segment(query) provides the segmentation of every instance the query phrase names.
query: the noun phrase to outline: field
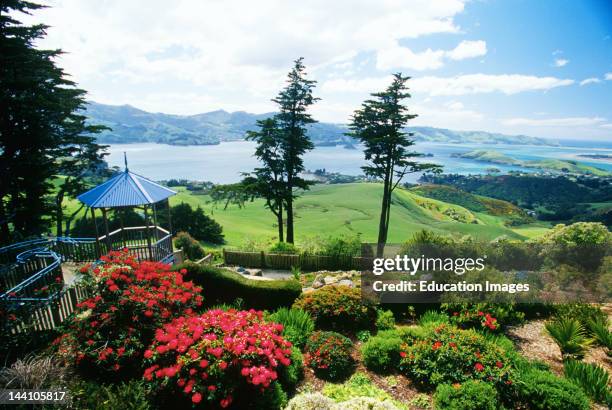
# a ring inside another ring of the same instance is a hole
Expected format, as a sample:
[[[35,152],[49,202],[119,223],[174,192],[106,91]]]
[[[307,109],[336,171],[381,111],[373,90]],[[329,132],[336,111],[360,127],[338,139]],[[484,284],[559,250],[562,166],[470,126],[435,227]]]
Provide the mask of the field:
[[[490,240],[504,235],[513,239],[524,239],[542,234],[548,225],[536,223],[514,227],[508,227],[503,224],[511,217],[488,210],[477,212],[461,206],[418,195],[414,192],[398,188],[393,195],[389,242],[403,242],[419,230],[426,229],[441,233],[460,235],[471,235],[478,238]],[[376,241],[382,193],[382,185],[373,183],[353,183],[355,184],[316,185],[297,200],[295,206],[297,242],[316,236],[323,236],[349,234],[359,234],[363,241]],[[263,207],[263,201],[256,200],[241,209],[236,206],[230,206],[225,210],[219,205],[214,207],[207,195],[195,195],[185,189],[179,188],[179,194],[170,200],[173,205],[184,202],[194,206],[200,206],[223,226],[227,246],[239,246],[247,240],[260,241],[271,241],[276,235],[275,219],[272,213]]]

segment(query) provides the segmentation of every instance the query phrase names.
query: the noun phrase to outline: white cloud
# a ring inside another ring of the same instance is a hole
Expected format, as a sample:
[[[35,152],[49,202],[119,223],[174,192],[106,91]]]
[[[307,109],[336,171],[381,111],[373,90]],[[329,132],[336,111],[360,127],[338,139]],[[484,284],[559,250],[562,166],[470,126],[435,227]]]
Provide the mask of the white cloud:
[[[452,77],[437,77],[433,76],[417,77],[408,81],[408,86],[413,93],[419,93],[434,96],[454,96],[498,92],[509,95],[529,91],[545,91],[558,87],[572,85],[575,80],[567,79],[561,79],[554,77],[543,77],[515,74],[490,75],[486,74],[469,74]],[[329,92],[375,92],[383,89],[392,81],[390,76],[376,77],[345,79],[335,79],[327,81],[322,84],[322,89]]]
[[[612,80],[612,72],[608,72],[610,73],[606,73],[604,77],[606,81],[607,80]]]
[[[440,50],[435,51],[431,49],[418,53],[414,52],[408,48],[399,46],[397,43],[395,46],[378,51],[377,56],[377,63],[376,65],[379,70],[388,70],[396,68],[406,68],[419,71],[431,69],[436,69],[442,67],[443,63],[444,51]]]
[[[453,60],[460,60],[482,56],[487,54],[487,49],[486,42],[481,40],[475,41],[468,41],[464,40],[454,49],[446,53],[447,57]]]
[[[213,99],[230,105],[253,98],[271,98],[282,84],[292,60],[300,56],[306,57],[305,63],[315,78],[318,70],[353,59],[357,54],[392,49],[399,40],[415,38],[436,33],[457,33],[460,29],[452,19],[464,9],[464,0],[442,0],[434,2],[427,0],[384,0],[373,2],[366,0],[315,0],[299,3],[276,0],[248,1],[212,1],[178,0],[170,3],[160,0],[85,2],[78,0],[46,0],[50,8],[38,11],[31,17],[19,15],[19,18],[30,23],[41,21],[51,26],[45,39],[39,43],[44,47],[62,49],[67,53],[58,59],[59,63],[94,99],[110,96],[113,81],[121,83],[120,92],[129,87],[135,98],[146,98],[147,93],[175,92],[180,88],[190,92],[211,94]],[[423,56],[415,54],[416,66],[430,66],[435,63],[435,53]],[[190,110],[187,97],[181,106],[185,113],[200,112],[207,108],[193,103]],[[173,111],[160,102],[159,111]],[[114,103],[124,103],[117,97]]]
[[[475,41],[466,41],[464,40],[451,50],[433,50],[429,48],[421,52],[413,52],[410,48],[401,46],[396,42],[387,48],[382,49],[377,52],[377,63],[376,65],[379,70],[388,70],[398,68],[406,68],[419,71],[442,68],[445,59],[460,60],[482,56],[487,54],[486,42],[481,40]]]
[[[592,77],[583,80],[580,82],[580,86],[588,85],[589,84],[599,83],[602,81],[598,78],[596,77]]]
[[[602,124],[601,127],[604,128],[612,128],[612,123],[605,123],[607,124]]]
[[[555,59],[554,64],[555,67],[562,67],[566,66],[569,62],[569,60],[568,59],[558,58],[560,59]]]
[[[452,77],[434,77],[432,76],[415,78],[411,83],[411,89],[416,93],[425,93],[434,96],[449,96],[473,94],[499,92],[509,95],[527,91],[546,90],[562,86],[572,85],[574,81],[570,79],[561,79],[554,77],[543,77],[515,74],[503,74],[499,75],[481,74],[469,74]]]
[[[502,121],[503,125],[515,126],[520,125],[520,126],[543,127],[575,127],[596,126],[607,120],[605,118],[597,117],[564,117],[562,118],[534,119],[530,118],[513,118]]]

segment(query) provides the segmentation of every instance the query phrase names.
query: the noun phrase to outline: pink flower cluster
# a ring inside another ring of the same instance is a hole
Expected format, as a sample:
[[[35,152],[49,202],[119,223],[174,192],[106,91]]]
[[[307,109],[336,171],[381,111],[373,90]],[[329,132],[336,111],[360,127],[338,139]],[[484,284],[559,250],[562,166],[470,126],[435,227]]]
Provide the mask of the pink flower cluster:
[[[144,354],[150,365],[145,371],[144,379],[164,388],[169,386],[190,396],[194,403],[199,403],[203,398],[209,403],[216,403],[222,407],[228,407],[232,402],[234,392],[240,383],[256,386],[261,389],[269,387],[272,382],[278,378],[278,368],[290,365],[291,343],[281,337],[282,325],[263,321],[262,312],[255,311],[217,310],[210,310],[201,315],[180,317],[156,331],[154,342]],[[231,376],[237,372],[243,379]]]

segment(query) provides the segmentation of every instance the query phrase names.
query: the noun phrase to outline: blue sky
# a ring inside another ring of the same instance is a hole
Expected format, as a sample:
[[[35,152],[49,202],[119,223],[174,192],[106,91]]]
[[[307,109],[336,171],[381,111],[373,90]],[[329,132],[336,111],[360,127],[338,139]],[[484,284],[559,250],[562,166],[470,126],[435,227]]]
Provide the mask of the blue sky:
[[[419,116],[413,124],[465,130],[483,130],[558,138],[587,139],[612,139],[612,1],[522,0],[401,0],[359,1],[355,0],[286,2],[281,0],[239,1],[106,1],[56,0],[47,2],[51,7],[24,20],[44,22],[53,26],[40,47],[60,47],[68,53],[58,61],[95,101],[111,104],[128,104],[150,111],[183,114],[194,114],[219,109],[231,111],[267,112],[275,109],[270,100],[279,89],[294,57],[303,56],[311,77],[319,82],[316,94],[323,99],[311,112],[321,121],[346,122],[352,112],[368,94],[385,87],[391,73],[400,71],[413,77],[410,83],[413,95],[409,105]]]

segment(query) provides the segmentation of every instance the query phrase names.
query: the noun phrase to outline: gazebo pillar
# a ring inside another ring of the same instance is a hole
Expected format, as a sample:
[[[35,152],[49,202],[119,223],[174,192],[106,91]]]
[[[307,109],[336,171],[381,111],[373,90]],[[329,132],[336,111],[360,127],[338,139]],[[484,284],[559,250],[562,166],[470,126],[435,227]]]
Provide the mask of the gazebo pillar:
[[[100,258],[101,256],[101,251],[99,241],[99,235],[95,214],[95,209],[94,207],[90,207],[93,224],[94,224],[96,241],[96,258]]]
[[[110,235],[106,208],[101,208],[102,210],[103,217],[105,228],[105,240],[107,247],[106,253],[107,251],[107,253],[111,251],[112,249],[112,244],[110,239]]]
[[[149,260],[154,260],[153,258],[152,249],[151,238],[149,221],[148,212],[148,208],[145,204],[144,209],[144,213],[146,229],[147,243],[148,252],[149,256]]]

